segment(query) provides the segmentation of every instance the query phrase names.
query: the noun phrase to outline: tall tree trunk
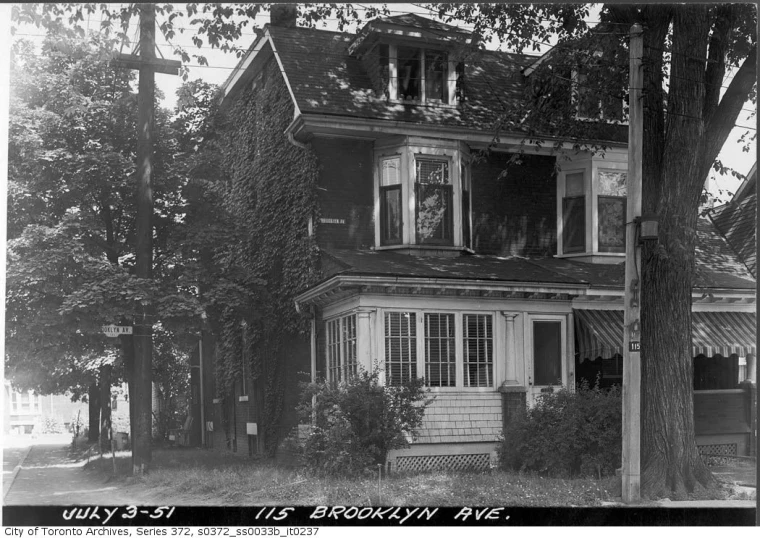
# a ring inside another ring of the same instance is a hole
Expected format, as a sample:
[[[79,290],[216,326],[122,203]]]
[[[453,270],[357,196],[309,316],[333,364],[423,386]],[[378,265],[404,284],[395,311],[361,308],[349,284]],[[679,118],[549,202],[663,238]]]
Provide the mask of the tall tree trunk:
[[[111,415],[111,379],[112,367],[109,363],[100,367],[100,402],[101,406],[100,437],[100,446],[103,451],[110,451],[110,435],[112,418]]]
[[[701,114],[705,96],[704,84],[690,83],[704,78],[704,62],[692,58],[705,58],[709,23],[705,6],[679,6],[673,13],[673,49],[670,87],[666,106],[662,98],[660,68],[668,20],[648,23],[650,49],[645,51],[647,106],[645,110],[644,155],[644,212],[659,215],[659,245],[646,245],[642,252],[642,377],[641,488],[643,495],[651,497],[680,496],[714,484],[714,479],[698,454],[694,433],[692,352],[691,347],[691,302],[698,201],[705,178],[700,175],[698,149],[705,135]],[[663,106],[668,108],[664,117]]]
[[[97,381],[93,381],[89,386],[88,391],[88,443],[98,443],[100,426],[100,404],[99,389]]]

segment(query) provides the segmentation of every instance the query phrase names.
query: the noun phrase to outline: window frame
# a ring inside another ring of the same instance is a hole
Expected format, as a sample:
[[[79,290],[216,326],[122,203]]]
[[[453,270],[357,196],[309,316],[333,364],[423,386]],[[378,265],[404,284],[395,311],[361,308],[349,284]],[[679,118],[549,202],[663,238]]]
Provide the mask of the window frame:
[[[420,248],[462,250],[472,250],[466,244],[464,236],[466,227],[463,222],[465,214],[462,195],[462,170],[466,169],[471,177],[471,161],[468,147],[463,142],[417,137],[404,137],[377,144],[374,154],[374,198],[375,246],[376,250],[406,248]],[[448,168],[450,202],[447,216],[451,239],[419,242],[417,237],[418,215],[416,167],[418,160],[446,161]],[[401,241],[387,241],[384,193],[398,185],[383,186],[383,164],[386,160],[400,158],[399,176],[401,183]],[[471,246],[472,224],[472,192],[471,179],[464,178],[470,182],[469,201],[469,242]]]
[[[336,384],[343,382],[358,374],[359,370],[358,363],[358,352],[357,315],[355,311],[338,315],[325,320],[325,377],[329,383]],[[353,336],[347,337],[346,325],[348,318],[352,318]],[[349,344],[353,350],[352,357],[349,356]],[[337,357],[331,357],[333,352],[337,352]],[[331,336],[337,336],[333,342]],[[337,364],[333,359],[337,358]],[[334,375],[337,371],[337,379]]]
[[[624,223],[623,243],[625,246],[625,226],[627,219],[627,188],[625,196],[601,194],[601,183],[600,174],[607,173],[628,173],[627,163],[619,157],[611,156],[599,160],[589,155],[587,159],[573,162],[560,170],[557,176],[557,203],[556,207],[557,231],[557,257],[582,258],[589,258],[593,262],[604,262],[609,260],[613,263],[625,256],[625,247],[617,251],[606,248],[600,248],[600,237],[599,202],[600,198],[618,198],[623,200],[624,213],[623,217]],[[564,214],[565,201],[573,197],[566,197],[567,176],[573,174],[583,172],[584,190],[583,188],[584,206],[585,245],[583,250],[574,248],[568,249],[565,243]]]
[[[534,322],[556,322],[560,324],[560,351],[561,379],[563,384],[569,384],[570,363],[568,362],[572,360],[568,355],[569,339],[572,335],[569,331],[571,330],[568,324],[567,316],[562,314],[538,313],[528,314],[524,328],[524,342],[526,343],[525,352],[528,359],[526,363],[526,380],[528,388],[535,396],[537,389],[539,392],[541,387],[547,387],[551,385],[538,385],[535,380],[535,357]]]
[[[454,195],[454,189],[452,169],[452,159],[448,157],[431,156],[424,154],[414,154],[414,176],[413,181],[410,177],[410,181],[414,186],[414,198],[415,202],[414,206],[414,228],[415,244],[422,245],[438,245],[453,246],[454,244]],[[428,239],[421,239],[419,228],[420,218],[420,194],[422,186],[436,186],[432,183],[427,183],[419,181],[418,172],[418,165],[422,162],[445,163],[447,168],[447,173],[448,183],[441,183],[442,192],[446,193],[446,206],[444,218],[441,223],[445,230],[448,230],[448,237]],[[461,191],[461,177],[460,179],[460,193]]]
[[[498,361],[504,359],[497,348],[504,337],[500,335],[498,311],[488,310],[461,310],[445,308],[405,307],[388,307],[379,309],[378,322],[382,324],[378,328],[379,337],[378,344],[382,354],[378,358],[383,365],[382,376],[383,385],[387,382],[385,347],[386,314],[390,312],[407,312],[416,315],[416,372],[418,377],[423,377],[426,372],[426,334],[425,319],[428,314],[454,315],[454,348],[455,352],[454,373],[455,384],[451,386],[431,386],[426,381],[425,386],[432,392],[491,392],[497,389],[497,379],[500,374],[498,367]],[[463,324],[465,315],[488,316],[491,321],[491,349],[490,384],[486,386],[466,386],[464,376],[464,335]]]
[[[458,102],[457,95],[457,82],[460,75],[457,62],[451,60],[451,51],[435,48],[428,48],[414,44],[388,44],[388,94],[391,101],[399,103],[414,105],[456,106]],[[399,49],[411,49],[416,50],[419,58],[419,68],[420,78],[418,99],[402,99],[398,96],[400,92],[399,75]],[[444,64],[446,68],[443,78],[443,90],[446,95],[446,100],[427,97],[427,53],[445,54]]]

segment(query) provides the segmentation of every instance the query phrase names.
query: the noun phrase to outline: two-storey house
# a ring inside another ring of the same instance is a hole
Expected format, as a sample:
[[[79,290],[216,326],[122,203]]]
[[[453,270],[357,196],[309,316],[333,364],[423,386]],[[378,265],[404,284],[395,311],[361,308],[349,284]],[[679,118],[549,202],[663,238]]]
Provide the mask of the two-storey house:
[[[317,379],[342,380],[359,370],[379,370],[382,383],[393,384],[421,376],[436,398],[426,411],[424,426],[412,447],[390,455],[397,469],[488,466],[511,412],[561,385],[573,387],[583,378],[593,383],[599,371],[607,382],[621,380],[624,241],[627,163],[627,126],[619,122],[588,122],[590,136],[606,147],[605,153],[577,152],[571,147],[527,144],[518,122],[510,128],[501,121],[502,111],[518,109],[525,100],[525,88],[538,57],[484,50],[475,52],[468,32],[412,14],[370,20],[354,35],[298,27],[288,18],[266,26],[222,88],[227,103],[264,76],[276,78],[292,99],[292,121],[285,131],[289,143],[315,153],[321,166],[317,188],[320,213],[309,222],[321,255],[321,280],[298,296],[296,308],[313,315],[312,334],[297,348],[299,365]],[[755,281],[724,240],[706,219],[700,225],[699,274],[694,292],[694,355],[741,357],[755,353]],[[251,441],[260,425],[240,425],[239,435]],[[219,425],[213,423],[215,403],[207,403],[206,421],[219,436]],[[745,433],[724,443],[746,444]],[[284,413],[293,415],[288,399]]]

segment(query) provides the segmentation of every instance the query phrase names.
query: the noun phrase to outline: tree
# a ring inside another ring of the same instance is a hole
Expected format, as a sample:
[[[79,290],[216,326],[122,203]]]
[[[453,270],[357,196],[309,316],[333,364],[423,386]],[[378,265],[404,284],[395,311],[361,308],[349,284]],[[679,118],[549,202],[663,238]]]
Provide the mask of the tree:
[[[659,215],[659,244],[644,247],[642,258],[642,456],[641,483],[643,495],[660,496],[688,493],[714,485],[713,477],[700,458],[695,444],[693,417],[691,343],[691,296],[695,263],[694,252],[699,199],[710,168],[722,166],[716,160],[746,102],[756,102],[756,7],[750,4],[634,5],[605,4],[600,13],[602,23],[595,31],[588,29],[581,19],[589,13],[584,5],[436,4],[440,16],[446,20],[457,19],[473,24],[481,43],[491,35],[518,51],[548,42],[552,34],[558,38],[552,57],[528,89],[533,94],[535,107],[529,112],[504,109],[501,125],[504,129],[523,130],[527,140],[569,141],[592,150],[604,149],[581,137],[571,104],[571,70],[583,65],[609,69],[609,74],[585,82],[595,95],[624,95],[627,64],[620,52],[625,51],[628,31],[634,22],[644,27],[644,112],[643,213]],[[734,76],[722,94],[723,80],[731,68]],[[589,54],[600,47],[601,55]]]
[[[156,198],[161,204],[156,216],[156,265],[160,279],[157,283],[133,277],[134,205],[134,164],[136,100],[130,89],[130,75],[110,68],[108,62],[113,43],[95,34],[86,39],[51,36],[46,40],[39,55],[23,41],[15,47],[12,84],[17,96],[11,104],[9,138],[9,219],[6,370],[15,383],[47,393],[70,391],[77,397],[87,393],[91,404],[99,400],[103,411],[102,424],[106,429],[109,423],[111,372],[118,379],[129,378],[128,364],[131,351],[127,338],[121,337],[122,351],[116,352],[119,342],[105,338],[99,326],[134,319],[143,303],[155,299],[159,301],[158,312],[170,322],[199,314],[196,300],[188,288],[178,286],[170,279],[174,255],[167,251],[167,239],[181,220],[182,202],[179,193],[183,178],[172,166],[177,147],[167,111],[158,113],[159,143],[156,154]]]

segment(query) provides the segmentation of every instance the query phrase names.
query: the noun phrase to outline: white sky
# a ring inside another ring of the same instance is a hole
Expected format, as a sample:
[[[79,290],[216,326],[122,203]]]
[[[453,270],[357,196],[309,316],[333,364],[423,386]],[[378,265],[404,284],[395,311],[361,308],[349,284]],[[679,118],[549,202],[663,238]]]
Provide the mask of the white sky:
[[[192,44],[191,37],[196,31],[190,26],[187,17],[176,19],[178,26],[187,28],[184,34],[177,32],[174,42],[184,47],[189,54],[201,54],[207,57],[209,66],[189,65],[189,80],[201,79],[214,84],[222,84],[237,64],[238,60],[234,53],[227,53],[205,46],[200,50]],[[737,128],[730,135],[720,156],[724,164],[742,173],[747,173],[756,161],[756,143],[752,142],[749,153],[742,151],[742,144],[737,141],[746,130]],[[156,78],[157,87],[166,95],[162,105],[168,108],[174,108],[176,101],[175,91],[183,83],[180,77],[157,73]],[[710,188],[719,199],[726,202],[741,182],[732,176],[717,176],[712,172]],[[419,4],[387,4],[392,14],[414,12],[434,18],[433,14]],[[173,58],[171,45],[165,40],[160,31],[157,31],[157,44],[160,54],[167,58]],[[244,31],[236,46],[247,50],[255,38],[251,24]],[[744,110],[735,123],[745,126],[756,127],[756,119]],[[255,21],[258,28],[270,21],[267,13],[258,16]],[[328,30],[337,30],[336,20],[329,20],[321,24]],[[589,18],[592,23],[598,19],[598,9],[593,9]],[[99,18],[87,21],[92,29],[98,29]],[[137,33],[135,20],[130,35],[136,41]],[[23,29],[19,33],[41,34],[31,29]],[[748,110],[755,108],[748,102],[744,108]],[[356,32],[356,26],[345,29],[349,32]],[[184,4],[178,4],[177,9],[184,12]],[[354,4],[360,8],[372,4]],[[160,14],[157,19],[160,24]]]

